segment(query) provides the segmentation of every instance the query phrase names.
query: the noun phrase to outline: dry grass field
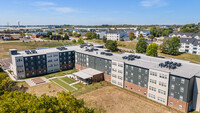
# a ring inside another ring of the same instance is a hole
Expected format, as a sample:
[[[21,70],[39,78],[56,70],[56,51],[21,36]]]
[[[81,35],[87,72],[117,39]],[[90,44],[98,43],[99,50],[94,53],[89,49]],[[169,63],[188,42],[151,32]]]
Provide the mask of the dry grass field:
[[[31,87],[26,83],[24,81],[23,83],[19,83],[16,85],[21,86],[22,84],[25,88],[25,92],[29,93],[34,94],[37,96],[40,96],[44,94],[51,96],[57,96],[57,93],[62,91],[66,91],[54,83],[52,82],[38,85]]]
[[[100,113],[100,112],[111,113],[177,113],[179,112],[175,110],[166,106],[160,104],[152,101],[144,97],[138,95],[134,93],[124,89],[120,88],[116,86],[106,86],[99,89],[91,91],[81,95],[77,96],[77,98],[82,99],[85,101],[87,106],[95,108],[95,112]]]

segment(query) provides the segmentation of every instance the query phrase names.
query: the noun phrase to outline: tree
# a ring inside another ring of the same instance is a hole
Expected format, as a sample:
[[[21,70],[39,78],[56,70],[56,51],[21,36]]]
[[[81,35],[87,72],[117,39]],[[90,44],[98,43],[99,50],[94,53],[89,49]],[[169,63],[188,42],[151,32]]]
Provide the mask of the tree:
[[[140,34],[139,38],[143,38],[143,36],[144,35]]]
[[[36,32],[43,32],[43,30],[41,29],[36,29]]]
[[[72,43],[74,43],[75,45],[76,41],[75,38],[74,40],[73,38]]]
[[[66,34],[65,33],[64,38],[65,40],[69,40],[69,36]]]
[[[139,53],[146,53],[147,46],[147,42],[146,42],[145,38],[139,38],[139,39],[136,45],[136,52]]]
[[[122,39],[121,37],[120,41],[124,41],[123,37]]]
[[[108,40],[107,40],[105,45],[107,49],[108,49],[112,51],[116,51],[117,49],[117,42],[116,41]]]
[[[92,39],[92,33],[91,32],[87,32],[86,35],[87,39]]]
[[[63,29],[62,28],[60,29],[59,30],[58,34],[63,34]]]
[[[179,55],[180,53],[179,54],[179,49],[181,45],[180,43],[180,39],[178,37],[174,37],[169,41],[168,48],[168,54],[173,55]]]
[[[20,32],[20,36],[23,37],[25,37],[25,33]]]
[[[146,51],[148,57],[149,56],[157,57],[158,53],[157,54],[158,46],[158,45],[154,43],[152,43],[149,45],[148,46]]]
[[[153,41],[154,37],[152,34],[150,37],[151,41]]]
[[[84,102],[83,100],[79,100],[74,97],[70,92],[66,93],[64,91],[57,94],[58,97],[52,96],[43,95],[39,97],[36,96],[28,93],[18,92],[19,91],[15,91],[13,92],[5,93],[5,94],[1,96],[0,103],[0,112],[3,113],[7,113],[11,112],[18,113],[24,112],[22,113],[93,113],[94,111],[94,109],[92,109],[85,107]]]
[[[79,31],[75,31],[73,35],[76,37],[80,37],[81,35],[81,34],[77,32]]]
[[[136,37],[132,31],[129,35],[129,38],[131,41],[136,38]]]
[[[11,80],[7,74],[8,73],[1,72],[0,75],[0,96],[5,93],[8,92],[10,92],[13,88],[13,86],[14,88],[16,83]]]
[[[48,37],[53,34],[52,33],[51,31],[47,31],[47,32],[46,36]]]
[[[104,35],[103,38],[103,42],[106,43],[107,39]]]
[[[78,42],[80,44],[84,44],[84,41],[82,37],[79,37]]]
[[[166,40],[161,44],[159,48],[163,54],[164,52],[166,55],[168,51],[169,41],[168,39]]]

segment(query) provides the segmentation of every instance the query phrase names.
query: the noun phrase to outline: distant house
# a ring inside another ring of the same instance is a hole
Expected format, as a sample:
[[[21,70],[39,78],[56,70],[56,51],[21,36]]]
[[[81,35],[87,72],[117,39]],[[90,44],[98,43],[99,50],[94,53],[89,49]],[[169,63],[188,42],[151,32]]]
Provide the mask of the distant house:
[[[106,32],[107,31],[99,31],[95,33],[98,34],[100,39],[101,39],[105,36]]]
[[[134,31],[135,36],[138,38],[140,35],[141,34],[144,36],[142,37],[146,37],[150,36],[150,31],[146,30],[138,30]]]
[[[200,39],[200,34],[192,33],[172,33],[168,36],[170,37],[174,37],[185,38],[191,38]]]
[[[105,35],[108,41],[109,40],[119,40],[125,36],[127,36],[127,34],[128,33],[124,32],[124,30],[111,30],[113,31],[108,31]]]
[[[200,55],[200,40],[199,40],[195,38],[180,38],[181,47],[180,47],[179,51],[182,52],[188,52],[188,53]]]
[[[39,32],[41,33],[36,33],[32,34],[32,38],[39,38],[41,36],[46,37],[47,33],[45,32]]]

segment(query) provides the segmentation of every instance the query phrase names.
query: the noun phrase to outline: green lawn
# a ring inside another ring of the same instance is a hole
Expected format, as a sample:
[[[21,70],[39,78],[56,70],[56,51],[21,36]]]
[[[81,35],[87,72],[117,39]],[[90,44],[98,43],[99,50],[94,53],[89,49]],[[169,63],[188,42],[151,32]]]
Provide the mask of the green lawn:
[[[64,88],[71,92],[76,90],[67,84],[58,79],[53,79],[52,81],[56,82],[58,84]]]
[[[84,85],[80,83],[79,83],[72,85],[78,89],[81,89]]]
[[[69,84],[76,82],[76,81],[67,77],[63,77],[65,78],[61,78],[61,79]]]
[[[67,74],[71,74],[77,71],[74,69],[70,69],[72,70],[63,71],[49,74],[43,76],[48,79],[48,78],[60,76],[63,76]]]

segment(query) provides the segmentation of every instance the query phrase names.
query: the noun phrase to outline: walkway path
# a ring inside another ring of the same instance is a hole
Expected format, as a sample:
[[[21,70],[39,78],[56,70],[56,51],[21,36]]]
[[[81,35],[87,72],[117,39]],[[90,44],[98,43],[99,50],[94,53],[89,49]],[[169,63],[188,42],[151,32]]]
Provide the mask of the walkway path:
[[[58,79],[61,81],[70,86],[71,85],[69,84],[63,80],[62,79]],[[73,89],[78,90],[76,87],[72,86],[70,87],[75,88]]]
[[[71,86],[79,83],[81,81],[79,81],[69,84]]]

